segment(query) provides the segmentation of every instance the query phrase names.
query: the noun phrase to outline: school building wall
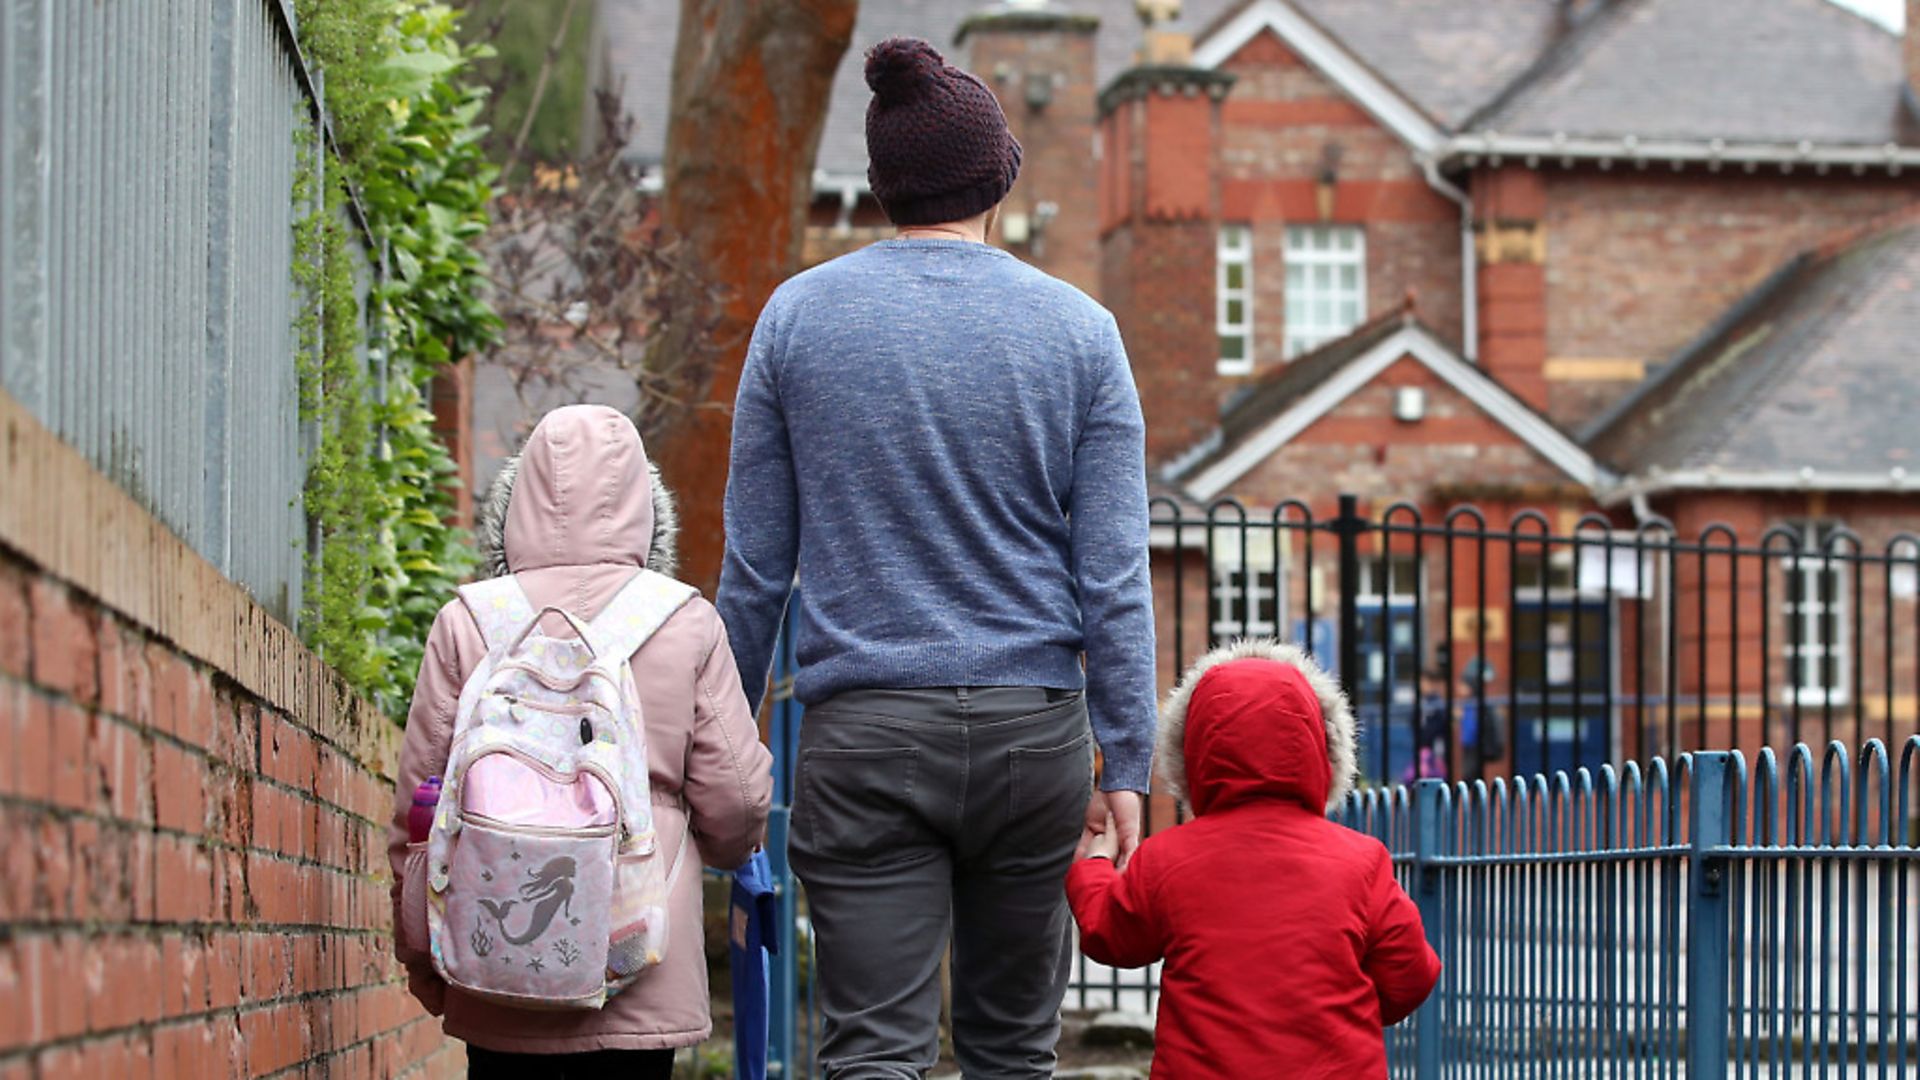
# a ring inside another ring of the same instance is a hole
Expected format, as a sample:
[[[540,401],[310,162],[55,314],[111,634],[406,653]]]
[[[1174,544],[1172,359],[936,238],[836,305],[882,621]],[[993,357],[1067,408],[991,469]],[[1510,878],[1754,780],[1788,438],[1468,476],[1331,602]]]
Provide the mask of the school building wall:
[[[0,847],[6,862],[0,916],[0,1080],[268,1077],[275,1076],[442,1077],[462,1074],[465,1058],[411,999],[392,954],[384,833],[400,731],[353,695],[297,638],[5,395],[0,397],[0,634]]]

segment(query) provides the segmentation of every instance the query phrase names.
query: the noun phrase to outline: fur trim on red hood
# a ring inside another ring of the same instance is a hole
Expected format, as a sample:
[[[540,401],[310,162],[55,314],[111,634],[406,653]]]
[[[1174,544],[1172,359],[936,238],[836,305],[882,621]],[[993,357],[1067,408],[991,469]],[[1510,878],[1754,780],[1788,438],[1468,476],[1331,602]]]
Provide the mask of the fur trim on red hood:
[[[1159,732],[1162,769],[1171,791],[1200,815],[1253,794],[1276,796],[1332,810],[1352,792],[1357,769],[1356,722],[1340,684],[1298,647],[1268,639],[1246,639],[1215,649],[1193,664],[1168,696],[1162,709]],[[1233,664],[1234,693],[1226,695],[1208,673]],[[1324,768],[1308,767],[1322,763],[1300,761],[1297,756],[1308,752],[1325,755]],[[1238,668],[1243,661],[1277,665],[1290,671]],[[1319,731],[1300,731],[1298,722],[1309,717],[1320,720]],[[1211,684],[1197,708],[1194,699],[1203,682]],[[1200,755],[1201,760],[1188,760],[1189,751]]]

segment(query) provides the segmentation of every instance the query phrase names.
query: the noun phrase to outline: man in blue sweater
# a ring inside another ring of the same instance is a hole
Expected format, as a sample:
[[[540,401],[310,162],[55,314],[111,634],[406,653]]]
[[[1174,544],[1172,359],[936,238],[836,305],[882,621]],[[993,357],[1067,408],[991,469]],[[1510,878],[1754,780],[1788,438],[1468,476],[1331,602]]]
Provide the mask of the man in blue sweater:
[[[1154,662],[1142,413],[1114,318],[1084,294],[985,243],[995,211],[1017,177],[1021,152],[991,91],[922,42],[895,38],[868,54],[870,184],[900,235],[794,277],[772,296],[755,331],[737,400],[726,511],[727,551],[717,604],[756,704],[796,571],[802,587],[796,694],[809,707],[802,731],[790,859],[805,885],[818,947],[824,1067],[830,1078],[921,1077],[937,1063],[941,960],[952,942],[955,1055],[967,1077],[1050,1077],[1073,950],[1062,884],[1079,839],[1113,829],[1124,858],[1136,843],[1154,736]],[[1098,792],[1093,789],[1093,738],[1104,756]]]

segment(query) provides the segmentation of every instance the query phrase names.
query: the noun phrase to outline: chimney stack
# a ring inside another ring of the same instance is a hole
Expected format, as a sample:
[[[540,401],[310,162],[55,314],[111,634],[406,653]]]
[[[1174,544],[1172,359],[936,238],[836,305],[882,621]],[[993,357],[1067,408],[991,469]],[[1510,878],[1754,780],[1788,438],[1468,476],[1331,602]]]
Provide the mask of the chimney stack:
[[[956,43],[968,47],[967,67],[993,89],[1025,154],[1020,177],[1002,207],[999,241],[1017,256],[1099,298],[1098,173],[1094,164],[1097,97],[1095,43],[1099,19],[1071,11],[1050,0],[1006,0],[967,19],[959,28]]]
[[[1221,173],[1218,168],[1222,103],[1234,81],[1231,74],[1188,66],[1137,67],[1117,77],[1101,94],[1102,150],[1099,206],[1102,242],[1102,299],[1114,313],[1131,360],[1146,419],[1148,463],[1161,464],[1191,449],[1218,427],[1222,389],[1215,297]]]

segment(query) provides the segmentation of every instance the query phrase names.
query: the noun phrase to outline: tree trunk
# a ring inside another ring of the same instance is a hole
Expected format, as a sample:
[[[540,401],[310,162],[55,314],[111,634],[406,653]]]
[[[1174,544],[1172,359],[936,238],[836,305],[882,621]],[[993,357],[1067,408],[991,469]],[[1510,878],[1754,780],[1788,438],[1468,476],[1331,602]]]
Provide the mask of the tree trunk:
[[[677,275],[670,317],[657,327],[649,358],[689,374],[687,407],[658,426],[651,450],[682,499],[684,577],[710,593],[717,583],[723,542],[722,507],[730,441],[731,411],[752,326],[774,287],[800,268],[815,158],[836,69],[852,38],[858,0],[682,0],[663,173],[662,225],[686,273]]]

